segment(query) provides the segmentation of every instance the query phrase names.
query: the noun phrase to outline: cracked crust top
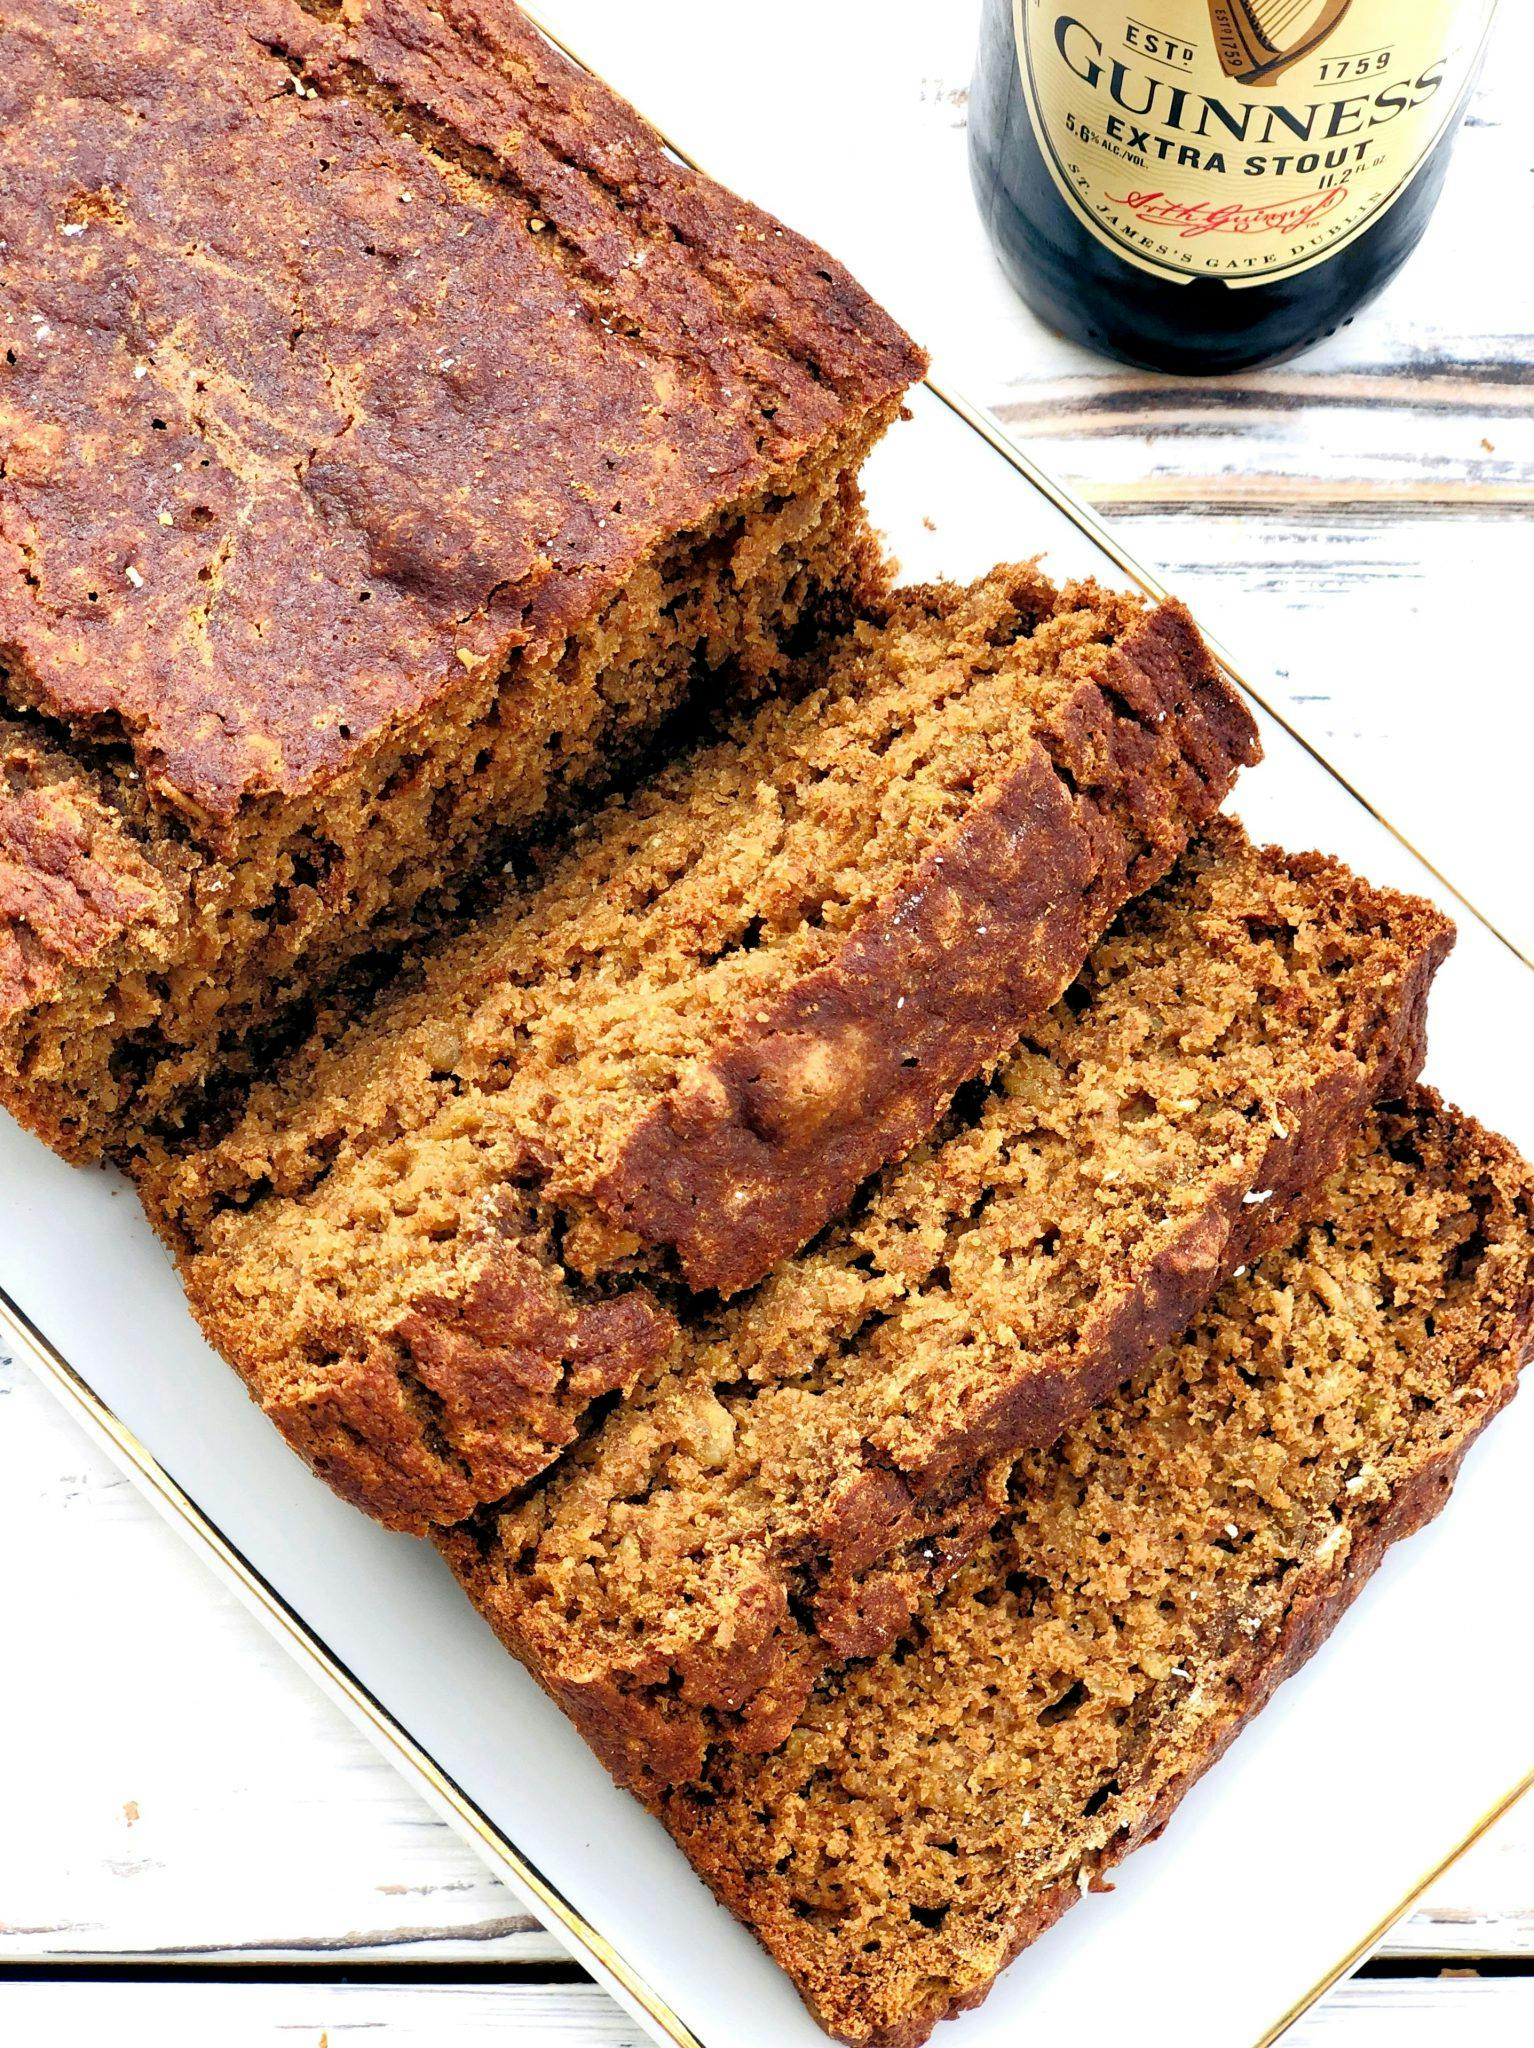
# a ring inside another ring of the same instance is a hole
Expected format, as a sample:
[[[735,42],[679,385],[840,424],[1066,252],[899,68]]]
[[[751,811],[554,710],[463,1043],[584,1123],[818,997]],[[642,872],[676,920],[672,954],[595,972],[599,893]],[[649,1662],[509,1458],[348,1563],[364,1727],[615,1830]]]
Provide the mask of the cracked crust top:
[[[557,642],[621,584],[660,537],[686,530],[900,391],[922,368],[917,350],[824,253],[674,161],[629,107],[550,50],[507,0],[352,0],[307,11],[293,0],[144,0],[130,11],[85,0],[17,0],[0,27],[0,197],[8,237],[0,266],[0,450],[0,635],[11,702],[129,746],[152,792],[216,835],[250,799],[322,787],[376,736],[420,716],[472,668]]]

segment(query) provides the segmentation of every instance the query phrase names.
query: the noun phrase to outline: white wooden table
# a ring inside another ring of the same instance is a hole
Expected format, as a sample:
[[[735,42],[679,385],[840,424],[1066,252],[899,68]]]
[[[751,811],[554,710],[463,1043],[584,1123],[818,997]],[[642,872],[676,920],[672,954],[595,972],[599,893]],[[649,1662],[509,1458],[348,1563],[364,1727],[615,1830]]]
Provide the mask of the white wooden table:
[[[1296,719],[1413,840],[1534,951],[1534,901],[1523,812],[1534,749],[1534,663],[1515,615],[1534,570],[1534,182],[1525,94],[1534,63],[1534,18],[1510,0],[1438,214],[1415,261],[1385,299],[1327,347],[1288,367],[1208,386],[1151,379],[1095,361],[1041,331],[992,267],[968,198],[963,129],[976,0],[778,0],[770,10],[691,0],[546,0],[545,17],[713,169],[828,242],[930,345],[948,379],[990,405],[1059,473],[1077,482],[1259,672]],[[361,2029],[382,2047],[500,2039],[591,2048],[635,2040],[633,2029],[187,1555],[20,1368],[0,1359],[0,1544],[6,1557],[0,1689],[0,2042],[258,2043],[343,2041]],[[1370,1968],[1297,2028],[1300,2048],[1509,2048],[1534,2041],[1534,1808],[1515,1812],[1434,1888]],[[1028,552],[1027,532],[1004,532],[997,555]]]

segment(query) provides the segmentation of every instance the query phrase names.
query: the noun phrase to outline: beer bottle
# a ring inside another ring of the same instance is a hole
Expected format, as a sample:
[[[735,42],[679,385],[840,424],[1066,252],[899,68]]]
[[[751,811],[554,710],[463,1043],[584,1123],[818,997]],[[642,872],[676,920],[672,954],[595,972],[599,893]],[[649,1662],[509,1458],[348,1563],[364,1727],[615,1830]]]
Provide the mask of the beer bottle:
[[[1137,0],[1130,9],[1107,0],[986,0],[970,108],[971,171],[982,216],[1005,271],[1027,302],[1056,330],[1135,365],[1190,373],[1228,371],[1289,356],[1331,333],[1390,280],[1420,238],[1441,188],[1454,135],[1486,41],[1494,0]]]

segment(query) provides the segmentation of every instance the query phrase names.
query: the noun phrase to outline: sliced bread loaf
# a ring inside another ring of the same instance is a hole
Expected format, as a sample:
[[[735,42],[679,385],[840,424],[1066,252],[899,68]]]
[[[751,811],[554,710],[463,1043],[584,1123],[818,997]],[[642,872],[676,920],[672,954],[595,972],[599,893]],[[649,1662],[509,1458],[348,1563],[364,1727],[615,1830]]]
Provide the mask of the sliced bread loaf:
[[[651,1282],[730,1291],[749,1285],[818,1230],[871,1171],[921,1138],[961,1082],[991,1064],[1062,992],[1123,902],[1162,875],[1256,751],[1253,727],[1181,608],[1050,583],[1029,565],[998,570],[973,588],[911,591],[887,620],[849,631],[816,688],[757,709],[589,822],[545,869],[353,1026],[305,1048],[219,1143],[144,1168],[150,1211],[179,1246],[188,1294],[208,1333],[315,1468],[352,1500],[401,1528],[452,1521],[534,1477],[573,1439],[592,1400],[626,1389],[668,1355],[675,1324]]]
[[[701,1769],[711,1744],[769,1750],[786,1737],[825,1662],[886,1648],[924,1591],[950,1573],[996,1518],[999,1457],[1051,1440],[1179,1332],[1230,1271],[1290,1234],[1317,1181],[1337,1164],[1372,1101],[1411,1080],[1421,1062],[1427,989],[1451,934],[1427,903],[1372,889],[1329,859],[1254,849],[1234,823],[1220,819],[1162,886],[1130,908],[1066,998],[1030,1029],[989,1085],[969,1089],[936,1137],[875,1184],[862,1208],[742,1302],[686,1328],[664,1369],[539,1483],[445,1539],[448,1557],[501,1636],[570,1714],[617,1776],[635,1785],[685,1779]]]
[[[906,1650],[825,1678],[785,1749],[768,1759],[717,1756],[700,1783],[661,1801],[661,1815],[718,1895],[759,1934],[832,2034],[867,2048],[916,2048],[937,2021],[981,2000],[999,1970],[1171,1816],[1182,1795],[1322,1641],[1391,1545],[1441,1508],[1469,1444],[1512,1395],[1534,1321],[1534,1178],[1507,1146],[1424,1091],[1374,1120],[1368,1139],[1324,1190],[1309,1228],[1237,1279],[1145,1377],[1011,1472],[1008,1514],[939,1600],[925,1602]]]

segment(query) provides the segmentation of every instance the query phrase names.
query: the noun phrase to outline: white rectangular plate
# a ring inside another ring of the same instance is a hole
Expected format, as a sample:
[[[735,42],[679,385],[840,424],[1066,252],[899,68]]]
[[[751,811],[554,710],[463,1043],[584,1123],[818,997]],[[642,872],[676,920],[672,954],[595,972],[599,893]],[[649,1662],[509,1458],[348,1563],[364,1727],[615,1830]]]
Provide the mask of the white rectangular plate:
[[[694,2037],[711,2048],[791,2048],[823,2039],[766,1955],[714,1903],[659,1827],[614,1788],[552,1705],[498,1647],[427,1546],[374,1528],[308,1475],[198,1336],[167,1260],[118,1177],[70,1169],[0,1118],[0,1282],[33,1331],[13,1338],[125,1464],[401,1766],[661,2040]],[[1334,1638],[1184,1804],[1163,1840],[1130,1860],[1111,1896],[1089,1898],[1000,1979],[984,2007],[943,2029],[943,2048],[1058,2038],[1238,2048],[1267,2039],[1401,1909],[1412,1891],[1534,1769],[1534,1651],[1517,1615],[1534,1546],[1534,1398],[1524,1397],[1470,1456],[1458,1494],[1437,1524],[1395,1552]],[[1534,973],[1483,925],[1287,730],[1263,716],[1266,762],[1240,783],[1236,807],[1257,836],[1334,851],[1375,880],[1432,894],[1460,916],[1460,941],[1436,989],[1429,1075],[1448,1095],[1534,1152]],[[926,388],[869,466],[870,509],[911,577],[973,575],[999,559],[1045,552],[1052,571],[1122,581],[1125,559],[1093,522],[956,402]]]

